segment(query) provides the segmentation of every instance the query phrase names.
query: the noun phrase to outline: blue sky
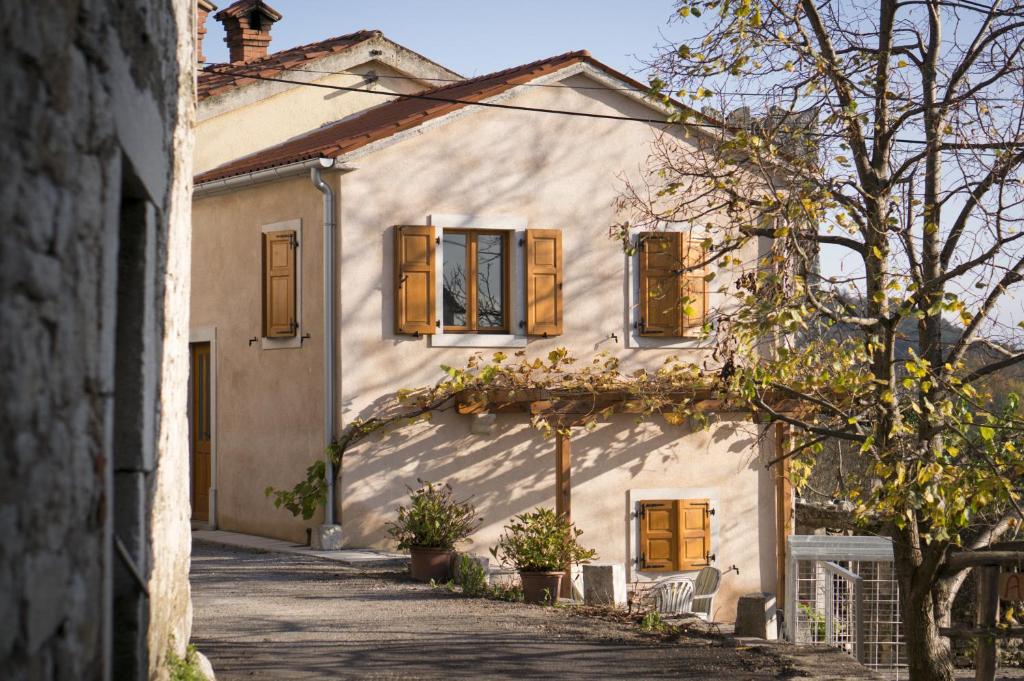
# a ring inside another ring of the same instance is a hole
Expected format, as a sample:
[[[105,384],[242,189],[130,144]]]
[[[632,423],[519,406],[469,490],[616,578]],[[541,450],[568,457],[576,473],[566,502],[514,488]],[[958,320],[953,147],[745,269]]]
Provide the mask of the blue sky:
[[[377,0],[367,3],[337,0],[267,0],[269,4],[283,14],[283,19],[272,28],[271,52],[362,29],[378,29],[393,40],[466,76],[483,74],[572,50],[587,49],[597,58],[624,73],[644,74],[638,58],[648,57],[663,40],[662,32],[680,27],[666,27],[674,6],[671,0],[519,0],[515,2],[497,2],[493,0]],[[204,42],[204,53],[209,61],[222,62],[228,60],[222,26],[211,18],[207,22],[208,33]],[[214,0],[222,10],[230,0]]]

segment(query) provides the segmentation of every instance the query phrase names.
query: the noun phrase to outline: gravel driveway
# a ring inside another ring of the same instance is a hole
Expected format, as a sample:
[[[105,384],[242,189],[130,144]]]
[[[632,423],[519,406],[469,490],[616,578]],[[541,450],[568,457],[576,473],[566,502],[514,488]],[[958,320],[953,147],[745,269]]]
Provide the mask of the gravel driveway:
[[[740,648],[705,639],[665,642],[630,625],[574,615],[568,609],[520,605],[469,598],[414,583],[395,573],[345,567],[336,563],[298,556],[265,553],[194,542],[191,575],[194,609],[193,642],[209,657],[220,681],[235,679],[313,679],[336,678],[381,679],[649,679],[662,678],[741,681],[790,677],[786,662],[763,648]]]

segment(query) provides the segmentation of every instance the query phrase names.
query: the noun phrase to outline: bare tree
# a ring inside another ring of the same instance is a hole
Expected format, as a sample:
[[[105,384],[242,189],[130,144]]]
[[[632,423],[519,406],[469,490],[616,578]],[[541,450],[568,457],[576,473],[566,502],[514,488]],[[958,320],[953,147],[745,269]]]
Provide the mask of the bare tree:
[[[859,520],[894,537],[911,679],[952,679],[950,647],[938,630],[965,575],[947,569],[948,556],[959,549],[984,546],[1019,526],[1024,442],[1016,397],[994,401],[980,386],[984,377],[1021,362],[1021,320],[1010,304],[1024,277],[1023,192],[1021,170],[1024,153],[1024,3],[961,0],[684,0],[676,4],[678,20],[698,23],[695,40],[668,45],[653,66],[652,88],[658,97],[684,99],[691,107],[673,118],[691,133],[684,139],[666,136],[655,146],[649,175],[627,187],[620,201],[626,221],[616,233],[677,223],[708,233],[706,263],[751,268],[738,287],[739,308],[716,319],[716,337],[728,353],[734,386],[762,411],[792,427],[791,460],[799,484],[826,441],[842,441],[865,460],[867,474],[844,488]],[[782,393],[804,406],[792,411],[775,411],[767,395]],[[737,256],[752,239],[762,243],[758,263],[742,262]]]

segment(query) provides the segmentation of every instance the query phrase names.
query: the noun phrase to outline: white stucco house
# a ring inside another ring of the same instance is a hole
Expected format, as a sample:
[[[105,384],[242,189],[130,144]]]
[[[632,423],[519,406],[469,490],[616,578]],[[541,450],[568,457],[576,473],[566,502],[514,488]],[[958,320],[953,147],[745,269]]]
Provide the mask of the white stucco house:
[[[302,541],[309,524],[273,506],[262,491],[268,486],[290,487],[352,419],[366,417],[399,389],[435,383],[442,365],[461,366],[473,352],[521,350],[533,357],[563,346],[580,358],[605,350],[627,367],[657,367],[672,355],[710,366],[712,341],[699,335],[707,313],[734,304],[726,292],[742,271],[717,271],[716,286],[678,268],[690,256],[688,231],[669,227],[653,247],[629,253],[607,235],[623,180],[642,173],[654,139],[670,134],[684,150],[693,139],[683,127],[663,123],[672,110],[645,98],[645,86],[584,52],[570,52],[476,78],[464,78],[372,32],[210,68],[201,76],[195,200],[193,206],[192,341],[204,379],[193,383],[196,464],[194,520],[224,529]],[[724,578],[715,618],[729,621],[739,594],[778,589],[781,539],[789,530],[792,491],[764,464],[775,457],[776,437],[747,413],[716,413],[710,428],[637,422],[627,414],[613,415],[594,429],[556,447],[531,428],[528,413],[462,414],[452,411],[386,438],[368,440],[346,455],[330,518],[350,546],[389,547],[385,526],[417,478],[449,482],[460,496],[472,496],[484,520],[469,550],[486,551],[510,517],[539,505],[568,507],[555,491],[571,478],[572,519],[603,560],[625,563],[631,582],[713,565],[739,568]],[[677,301],[689,293],[698,305],[683,312]],[[646,296],[655,284],[671,296]],[[265,4],[244,0],[249,12]]]

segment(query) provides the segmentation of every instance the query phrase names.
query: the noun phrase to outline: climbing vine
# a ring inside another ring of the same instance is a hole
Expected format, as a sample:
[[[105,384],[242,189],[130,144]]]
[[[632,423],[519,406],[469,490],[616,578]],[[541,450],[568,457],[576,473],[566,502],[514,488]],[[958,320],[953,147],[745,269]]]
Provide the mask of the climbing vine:
[[[727,399],[731,371],[704,372],[698,365],[669,356],[657,370],[639,369],[624,371],[618,358],[602,352],[585,361],[579,361],[564,348],[556,348],[543,357],[530,358],[521,350],[511,357],[500,351],[488,357],[478,353],[471,356],[464,367],[441,366],[443,377],[432,386],[400,390],[372,416],[351,421],[325,451],[325,458],[313,462],[306,470],[306,477],[290,489],[266,488],[265,495],[273,498],[275,506],[308,520],[327,502],[326,460],[333,462],[335,482],[341,473],[346,452],[367,438],[431,419],[435,413],[450,410],[461,404],[466,409],[496,407],[523,401],[531,402],[531,425],[546,437],[573,427],[591,429],[617,411],[631,413],[639,422],[659,417],[672,426],[691,422],[706,427],[709,418],[695,403],[713,392],[717,400]]]

